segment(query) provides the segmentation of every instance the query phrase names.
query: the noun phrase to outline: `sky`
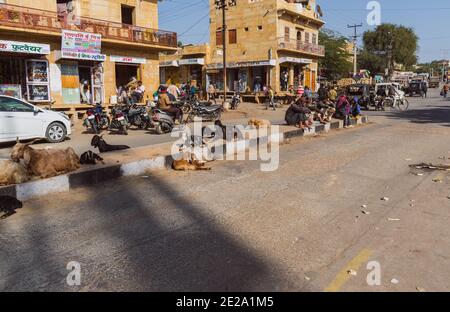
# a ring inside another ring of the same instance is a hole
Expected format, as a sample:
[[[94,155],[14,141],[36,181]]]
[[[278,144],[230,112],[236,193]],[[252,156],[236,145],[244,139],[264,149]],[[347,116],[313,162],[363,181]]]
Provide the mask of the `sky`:
[[[446,23],[450,18],[450,0],[379,0],[381,7],[381,22],[399,24],[413,28],[420,39],[418,55],[420,62],[427,62],[437,59],[450,59],[450,33],[446,27]],[[191,43],[196,44],[209,42],[209,0],[162,0],[159,6],[159,29],[176,31],[183,44]],[[347,24],[363,24],[363,27],[357,29],[361,35],[366,30],[372,29],[376,26],[369,26],[367,22],[367,16],[369,12],[366,8],[369,0],[317,0],[324,14],[325,27],[347,36],[353,35],[353,29],[348,29]]]

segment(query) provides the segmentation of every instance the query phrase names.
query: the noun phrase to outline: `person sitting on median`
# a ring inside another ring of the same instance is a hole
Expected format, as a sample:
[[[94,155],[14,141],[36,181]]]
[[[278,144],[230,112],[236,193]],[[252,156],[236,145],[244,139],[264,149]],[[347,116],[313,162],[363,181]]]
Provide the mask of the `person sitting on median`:
[[[158,103],[158,108],[161,110],[171,114],[175,116],[175,124],[179,125],[180,124],[182,120],[180,119],[182,118],[181,109],[177,107],[173,106],[167,94],[167,87],[165,86],[160,86],[159,90]]]
[[[285,116],[285,120],[288,125],[295,126],[303,130],[307,128],[311,129],[311,123],[312,125],[311,116],[311,110],[307,106],[308,101],[307,96],[303,96],[292,104],[288,109]]]

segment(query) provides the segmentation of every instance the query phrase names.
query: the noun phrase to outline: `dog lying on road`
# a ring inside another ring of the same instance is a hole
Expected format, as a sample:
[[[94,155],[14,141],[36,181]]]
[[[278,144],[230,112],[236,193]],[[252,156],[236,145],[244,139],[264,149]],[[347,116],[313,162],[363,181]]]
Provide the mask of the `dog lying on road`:
[[[271,125],[271,122],[269,120],[261,119],[259,119],[253,118],[249,120],[248,124],[249,126],[253,126],[257,128],[268,127],[272,126]]]

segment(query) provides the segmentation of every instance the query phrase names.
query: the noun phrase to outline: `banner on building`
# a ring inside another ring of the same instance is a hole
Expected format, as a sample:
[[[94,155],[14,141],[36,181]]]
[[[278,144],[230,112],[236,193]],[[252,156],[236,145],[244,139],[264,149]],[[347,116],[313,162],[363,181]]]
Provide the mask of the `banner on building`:
[[[40,54],[44,55],[50,54],[50,45],[46,44],[30,43],[14,41],[10,41],[0,40],[0,51],[3,52],[30,53],[28,54]]]
[[[123,56],[112,55],[111,54],[110,59],[112,62],[124,63],[141,64],[146,64],[146,60],[145,58],[137,57],[131,57]]]
[[[101,53],[101,34],[98,34],[82,32],[66,30],[62,30],[62,37],[61,54],[62,58],[77,59],[99,61],[105,61],[107,56]]]

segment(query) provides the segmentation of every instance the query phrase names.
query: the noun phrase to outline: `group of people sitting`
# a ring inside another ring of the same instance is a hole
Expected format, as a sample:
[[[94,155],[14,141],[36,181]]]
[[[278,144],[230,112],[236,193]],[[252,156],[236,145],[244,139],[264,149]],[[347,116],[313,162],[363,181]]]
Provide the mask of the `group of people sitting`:
[[[118,99],[119,103],[128,104],[128,105],[136,103],[140,103],[143,102],[145,90],[145,86],[143,85],[142,81],[138,81],[135,77],[132,77],[129,82],[125,85],[124,86],[120,86],[117,91]]]
[[[288,125],[295,126],[301,129],[311,129],[314,121],[324,124],[331,122],[333,117],[343,119],[344,123],[344,128],[348,128],[353,127],[350,121],[352,117],[356,118],[360,116],[361,109],[357,99],[350,98],[343,94],[337,97],[337,92],[335,88],[328,90],[324,89],[319,89],[318,98],[313,100],[307,93],[303,93],[301,96],[297,96],[288,109],[285,116],[285,120]]]

